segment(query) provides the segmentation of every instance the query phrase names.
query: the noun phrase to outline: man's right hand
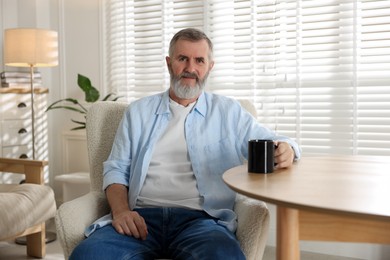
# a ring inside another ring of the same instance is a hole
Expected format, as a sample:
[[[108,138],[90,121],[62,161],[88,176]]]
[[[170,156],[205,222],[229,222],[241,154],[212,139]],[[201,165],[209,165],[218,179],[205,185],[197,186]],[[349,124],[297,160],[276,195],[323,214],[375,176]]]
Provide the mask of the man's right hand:
[[[115,214],[115,216],[113,213],[113,220],[112,224],[118,233],[125,235],[132,236],[139,239],[145,240],[147,236],[147,227],[144,218],[138,214],[138,212],[127,210],[120,213]]]
[[[130,210],[128,202],[128,188],[121,184],[111,184],[105,189],[107,199],[110,206],[113,220],[112,224],[116,231],[121,234],[136,237],[134,238],[145,240],[148,233],[147,226],[143,217],[138,214],[138,212]]]

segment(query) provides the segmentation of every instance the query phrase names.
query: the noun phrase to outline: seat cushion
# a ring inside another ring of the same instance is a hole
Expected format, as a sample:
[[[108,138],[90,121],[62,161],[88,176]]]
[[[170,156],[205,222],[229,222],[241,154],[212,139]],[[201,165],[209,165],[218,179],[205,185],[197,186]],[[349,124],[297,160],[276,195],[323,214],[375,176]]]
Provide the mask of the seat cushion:
[[[22,232],[27,228],[43,222],[55,216],[56,206],[53,190],[47,186],[35,184],[23,184],[19,185],[15,185],[10,188],[6,185],[1,185],[0,190],[0,241],[16,235]],[[7,186],[7,188],[2,190],[3,186]]]

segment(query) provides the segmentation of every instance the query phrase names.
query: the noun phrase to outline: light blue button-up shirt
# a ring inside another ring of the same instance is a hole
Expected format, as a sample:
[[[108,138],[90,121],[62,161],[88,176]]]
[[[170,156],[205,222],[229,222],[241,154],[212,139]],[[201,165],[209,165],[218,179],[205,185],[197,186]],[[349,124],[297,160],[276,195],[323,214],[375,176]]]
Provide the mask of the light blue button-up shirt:
[[[210,215],[219,219],[219,223],[226,226],[230,230],[235,232],[237,225],[236,215],[233,210],[235,199],[235,194],[222,180],[223,173],[230,168],[241,165],[248,156],[248,140],[253,139],[269,139],[287,142],[294,148],[296,159],[301,155],[297,143],[286,137],[277,135],[257,122],[255,118],[239,105],[238,101],[219,95],[203,92],[187,117],[185,123],[185,136],[192,168],[197,181],[199,193],[203,198],[203,209]],[[171,117],[169,106],[169,91],[144,98],[131,103],[127,109],[118,128],[110,156],[104,164],[103,190],[113,183],[123,184],[129,188],[128,196],[130,208],[133,209],[146,177],[148,169],[156,142],[165,130]],[[85,231],[87,236],[92,233],[95,229],[111,223],[111,213],[98,220]]]

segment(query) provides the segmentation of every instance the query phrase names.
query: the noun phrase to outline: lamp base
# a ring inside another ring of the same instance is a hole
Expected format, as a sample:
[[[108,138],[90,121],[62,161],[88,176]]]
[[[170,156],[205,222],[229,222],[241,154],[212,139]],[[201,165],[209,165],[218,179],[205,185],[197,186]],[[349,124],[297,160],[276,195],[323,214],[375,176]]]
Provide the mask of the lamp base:
[[[50,243],[56,240],[57,238],[56,233],[54,232],[46,231],[45,238],[46,236],[45,240],[46,244]],[[27,243],[27,239],[25,235],[24,237],[20,237],[15,239],[15,243],[21,245],[26,245]]]

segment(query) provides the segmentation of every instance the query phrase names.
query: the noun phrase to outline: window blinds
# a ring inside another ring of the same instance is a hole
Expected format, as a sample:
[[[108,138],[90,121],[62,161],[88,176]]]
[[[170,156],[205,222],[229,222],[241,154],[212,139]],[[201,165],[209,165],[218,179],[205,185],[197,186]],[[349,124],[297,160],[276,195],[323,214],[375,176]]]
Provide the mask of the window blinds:
[[[167,89],[169,85],[169,76],[165,63],[169,42],[174,33],[183,28],[192,27],[204,30],[215,44],[215,65],[208,82],[207,90],[220,94],[237,98],[250,98],[257,108],[259,121],[281,134],[290,136],[298,141],[305,154],[347,154],[390,155],[390,1],[325,0],[321,1],[297,0],[261,0],[210,0],[206,1],[184,0],[141,1],[133,0],[107,0],[105,5],[107,69],[107,84],[130,101]]]

